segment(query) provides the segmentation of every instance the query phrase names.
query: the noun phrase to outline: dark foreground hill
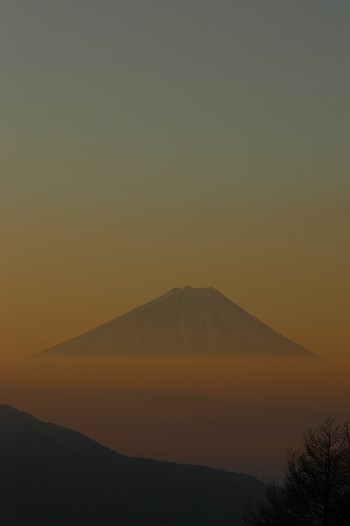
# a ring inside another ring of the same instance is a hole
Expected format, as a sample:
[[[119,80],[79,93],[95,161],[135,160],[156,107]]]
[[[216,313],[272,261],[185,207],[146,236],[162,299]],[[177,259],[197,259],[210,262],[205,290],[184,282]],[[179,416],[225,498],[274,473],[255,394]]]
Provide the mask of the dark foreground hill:
[[[247,499],[251,498],[253,502],[264,498],[265,485],[253,477],[197,466],[183,465],[123,456],[101,445],[78,433],[56,425],[42,422],[9,406],[0,406],[0,524],[4,526],[97,526],[162,525],[203,526],[238,525]]]
[[[248,313],[212,287],[206,288],[183,287],[173,289],[167,293],[103,325],[45,351],[41,356],[118,355],[123,354],[129,356],[155,354],[159,356],[168,355],[184,356],[203,355],[210,356],[227,355],[250,356],[262,356],[269,355],[281,357],[289,356],[296,357],[316,357],[311,352],[281,335]]]

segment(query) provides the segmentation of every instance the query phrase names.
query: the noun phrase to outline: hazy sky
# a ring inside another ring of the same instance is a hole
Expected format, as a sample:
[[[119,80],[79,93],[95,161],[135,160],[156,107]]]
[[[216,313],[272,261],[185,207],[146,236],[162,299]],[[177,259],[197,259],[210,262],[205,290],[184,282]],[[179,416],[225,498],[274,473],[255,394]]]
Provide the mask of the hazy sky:
[[[1,356],[29,355],[103,322],[178,285],[214,286],[266,323],[317,353],[349,351],[350,269],[349,137],[350,125],[349,25],[350,7],[348,0],[211,0],[2,0],[0,8],[1,117],[0,122]]]

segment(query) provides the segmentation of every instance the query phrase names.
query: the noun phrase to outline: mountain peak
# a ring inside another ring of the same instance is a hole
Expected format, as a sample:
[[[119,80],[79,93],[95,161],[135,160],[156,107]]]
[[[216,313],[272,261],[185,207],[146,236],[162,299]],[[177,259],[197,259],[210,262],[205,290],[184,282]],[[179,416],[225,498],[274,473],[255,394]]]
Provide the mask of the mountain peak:
[[[46,355],[148,355],[198,355],[214,356],[225,355],[256,356],[270,355],[279,356],[296,356],[315,357],[309,351],[279,334],[241,308],[213,287],[196,288],[189,286],[173,288],[166,293],[103,325],[46,351]]]
[[[182,292],[190,292],[199,293],[203,291],[213,291],[217,290],[212,287],[193,287],[189,285],[185,285],[187,286],[180,287],[176,287],[170,290],[169,292],[175,291]]]
[[[19,414],[19,411],[12,406],[7,404],[0,404],[0,413],[3,415],[10,415]]]

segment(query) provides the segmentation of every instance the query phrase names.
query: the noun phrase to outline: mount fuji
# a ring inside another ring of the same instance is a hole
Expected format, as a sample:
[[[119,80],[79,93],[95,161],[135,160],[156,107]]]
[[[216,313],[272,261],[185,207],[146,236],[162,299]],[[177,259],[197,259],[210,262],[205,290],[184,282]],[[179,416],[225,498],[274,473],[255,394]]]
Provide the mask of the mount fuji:
[[[40,356],[78,356],[87,355],[96,356],[103,355],[146,356],[150,355],[205,356],[265,356],[316,357],[313,353],[278,333],[251,315],[214,288],[194,288],[187,286],[183,288],[174,288],[165,294],[83,334],[43,351]]]

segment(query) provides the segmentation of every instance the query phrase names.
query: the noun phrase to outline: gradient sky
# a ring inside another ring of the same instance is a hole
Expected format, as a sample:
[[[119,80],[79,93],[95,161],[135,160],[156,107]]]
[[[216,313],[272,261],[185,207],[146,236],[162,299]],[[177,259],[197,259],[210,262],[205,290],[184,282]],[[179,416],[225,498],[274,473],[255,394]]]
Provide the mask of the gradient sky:
[[[0,10],[1,115],[0,124],[0,272],[1,286],[0,325],[1,357],[30,355],[114,317],[179,285],[213,286],[272,327],[321,355],[349,351],[350,261],[349,145],[350,115],[349,35],[350,7],[348,0],[229,0],[59,0],[2,0]]]

